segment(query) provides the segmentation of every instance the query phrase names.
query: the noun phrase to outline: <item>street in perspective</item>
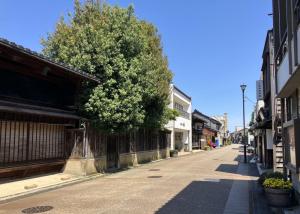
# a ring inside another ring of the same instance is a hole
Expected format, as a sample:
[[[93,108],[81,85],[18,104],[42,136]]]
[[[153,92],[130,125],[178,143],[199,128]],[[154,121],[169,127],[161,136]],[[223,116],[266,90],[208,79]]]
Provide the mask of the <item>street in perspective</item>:
[[[121,209],[123,213],[212,213],[221,213],[225,210],[229,213],[248,213],[250,209],[250,204],[248,203],[249,193],[249,188],[257,178],[256,170],[243,164],[242,152],[240,152],[240,145],[234,144],[233,145],[220,149],[208,152],[199,152],[179,158],[176,158],[147,164],[133,169],[109,174],[103,177],[78,184],[28,197],[5,204],[0,205],[1,210],[0,213],[20,213],[28,208],[40,205],[51,207],[50,213],[81,213],[83,208],[85,213],[119,213]],[[237,194],[241,194],[237,199]],[[232,189],[237,187],[239,190]]]
[[[0,214],[37,213],[71,214],[75,213],[179,214],[300,214],[300,44],[300,0],[244,1],[164,1],[112,0],[32,1],[2,0],[0,9]]]

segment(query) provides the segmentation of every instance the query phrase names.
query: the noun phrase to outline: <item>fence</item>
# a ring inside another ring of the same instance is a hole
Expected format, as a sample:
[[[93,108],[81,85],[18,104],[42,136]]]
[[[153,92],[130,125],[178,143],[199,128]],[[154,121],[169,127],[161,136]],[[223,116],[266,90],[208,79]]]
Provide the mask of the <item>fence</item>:
[[[65,142],[65,124],[71,122],[61,119],[49,118],[38,116],[7,113],[0,113],[0,166],[12,165],[17,163],[43,161],[57,159],[65,159],[70,153],[71,148]]]
[[[87,124],[87,129],[79,129],[69,128],[75,126],[76,121],[72,120],[32,115],[12,113],[6,113],[0,112],[0,167],[4,167],[27,162],[31,163],[45,161],[49,161],[57,159],[80,158],[95,158],[110,155],[116,158],[120,154],[163,149],[168,148],[170,135],[169,133],[155,130],[143,129],[131,132],[114,134],[108,134],[94,129]]]

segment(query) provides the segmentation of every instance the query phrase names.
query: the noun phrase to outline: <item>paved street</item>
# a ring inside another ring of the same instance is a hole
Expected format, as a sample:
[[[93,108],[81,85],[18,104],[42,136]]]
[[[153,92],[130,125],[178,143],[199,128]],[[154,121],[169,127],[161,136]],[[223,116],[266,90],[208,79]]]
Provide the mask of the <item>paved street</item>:
[[[50,211],[43,213],[139,213],[156,213],[160,214],[169,213],[187,213],[220,214],[224,212],[229,195],[236,195],[230,191],[233,186],[237,187],[238,183],[244,183],[251,179],[245,172],[238,171],[238,161],[240,157],[239,145],[233,145],[224,148],[208,152],[202,152],[191,155],[144,165],[140,167],[106,176],[98,179],[52,191],[39,194],[12,202],[0,205],[0,213],[30,213],[27,208],[42,206]],[[235,203],[231,198],[230,203]]]

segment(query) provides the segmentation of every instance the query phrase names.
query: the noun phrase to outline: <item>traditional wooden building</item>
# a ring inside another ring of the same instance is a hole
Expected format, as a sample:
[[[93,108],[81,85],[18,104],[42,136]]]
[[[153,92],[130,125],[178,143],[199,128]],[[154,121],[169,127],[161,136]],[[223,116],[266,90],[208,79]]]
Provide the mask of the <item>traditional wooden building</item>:
[[[76,112],[76,96],[80,90],[81,81],[89,81],[98,82],[96,78],[86,73],[78,71],[64,65],[51,61],[43,56],[8,41],[1,39],[0,42],[0,168],[0,177],[10,175],[32,173],[36,171],[61,169],[64,165],[66,159],[70,156],[71,146],[67,144],[66,135],[68,129],[80,128],[80,117]]]
[[[203,131],[204,127],[207,122],[207,118],[200,112],[196,109],[195,109],[192,114],[192,145],[193,149],[204,149],[205,143],[204,144],[205,140],[201,137],[203,136]]]
[[[83,118],[78,114],[77,101],[83,81],[88,81],[92,84],[99,84],[99,80],[93,76],[62,64],[52,61],[44,56],[0,38],[0,177],[31,175],[35,173],[54,171],[62,171],[70,173],[84,175],[99,172],[114,167],[122,167],[139,163],[167,157],[169,144],[170,134],[167,132],[142,129],[136,132],[111,135],[93,129],[87,119]]]
[[[273,34],[272,30],[268,30],[266,38],[262,57],[263,61],[261,72],[261,79],[257,81],[257,102],[252,124],[251,130],[253,130],[255,137],[255,143],[258,156],[258,160],[264,167],[269,169],[273,168],[273,160],[274,159],[279,161],[281,157],[273,157],[273,151],[276,155],[276,149],[278,154],[282,157],[282,151],[280,155],[278,150],[283,148],[279,148],[279,142],[276,142],[274,133],[276,128],[274,126],[274,122],[278,115],[276,111],[277,107],[275,98],[276,94],[274,93],[275,89],[275,82],[273,52]]]
[[[195,109],[192,115],[193,117],[193,144],[195,148],[205,149],[204,148],[211,143],[216,143],[217,141],[218,134],[221,124],[220,122],[202,113],[196,109]]]

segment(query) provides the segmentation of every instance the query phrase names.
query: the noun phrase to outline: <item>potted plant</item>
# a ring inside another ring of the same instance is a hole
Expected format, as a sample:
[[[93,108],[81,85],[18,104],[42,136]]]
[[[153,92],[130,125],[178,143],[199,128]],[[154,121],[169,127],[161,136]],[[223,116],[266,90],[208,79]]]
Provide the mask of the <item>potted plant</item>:
[[[174,149],[176,150],[170,150],[170,157],[178,157],[178,150]]]
[[[277,178],[282,179],[284,178],[282,173],[280,172],[265,172],[261,174],[258,180],[258,183],[262,186],[265,180],[269,178]]]
[[[292,184],[290,181],[285,181],[284,179],[280,178],[266,178],[263,184],[265,191],[265,192],[269,205],[275,207],[287,207],[291,205]]]

